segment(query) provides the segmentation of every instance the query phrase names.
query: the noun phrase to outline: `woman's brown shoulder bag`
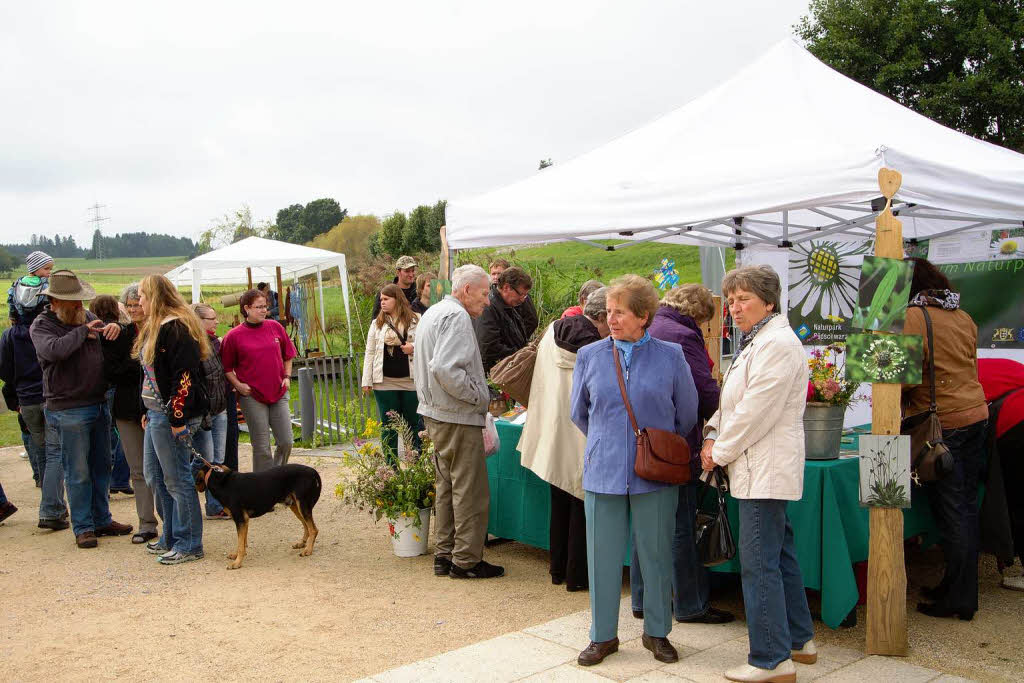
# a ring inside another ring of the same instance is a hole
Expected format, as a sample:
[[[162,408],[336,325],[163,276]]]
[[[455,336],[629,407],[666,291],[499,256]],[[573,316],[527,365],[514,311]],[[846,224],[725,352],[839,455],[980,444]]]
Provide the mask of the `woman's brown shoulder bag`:
[[[938,481],[953,469],[953,456],[948,446],[944,443],[941,423],[937,411],[934,362],[935,352],[932,323],[926,308],[920,307],[925,319],[929,351],[930,405],[929,410],[904,418],[901,423],[901,434],[911,436],[911,468],[920,482]]]
[[[672,484],[686,484],[691,480],[690,461],[690,448],[685,438],[673,432],[654,428],[639,429],[635,416],[628,398],[616,347],[613,342],[611,346],[613,354],[613,361],[621,393],[636,439],[636,453],[634,470],[637,475],[647,480]]]

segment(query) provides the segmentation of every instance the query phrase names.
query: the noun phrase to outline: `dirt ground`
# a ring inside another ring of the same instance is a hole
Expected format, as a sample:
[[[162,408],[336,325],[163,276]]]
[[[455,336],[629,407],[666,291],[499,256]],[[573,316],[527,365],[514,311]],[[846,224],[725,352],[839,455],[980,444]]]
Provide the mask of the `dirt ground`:
[[[587,593],[570,593],[549,583],[546,552],[515,543],[498,544],[486,550],[486,559],[506,566],[507,576],[493,581],[458,581],[433,577],[431,556],[400,560],[393,555],[383,522],[375,526],[368,516],[343,507],[332,492],[341,475],[338,459],[294,456],[292,460],[317,467],[324,481],[324,493],[314,513],[321,533],[313,556],[304,559],[289,546],[301,536],[300,524],[286,509],[252,521],[249,553],[241,570],[227,571],[225,554],[234,548],[234,527],[230,522],[204,522],[205,560],[177,566],[163,566],[127,537],[101,539],[98,550],[77,550],[70,531],[54,532],[36,529],[38,497],[27,462],[17,458],[18,448],[0,449],[0,483],[20,510],[0,527],[0,679],[13,681],[106,679],[173,680],[200,677],[222,680],[351,680],[588,608]],[[913,612],[917,585],[935,580],[941,561],[935,552],[910,554],[910,662],[979,680],[1023,679],[1024,595],[999,588],[994,564],[986,559],[982,568],[981,610],[973,622],[928,619]],[[863,649],[865,613],[860,607],[858,627],[833,631],[818,623],[817,641]],[[715,605],[743,613],[739,587],[733,584],[716,592]],[[117,521],[136,523],[133,498],[116,495],[110,506]],[[242,454],[244,470],[249,462],[247,445]]]

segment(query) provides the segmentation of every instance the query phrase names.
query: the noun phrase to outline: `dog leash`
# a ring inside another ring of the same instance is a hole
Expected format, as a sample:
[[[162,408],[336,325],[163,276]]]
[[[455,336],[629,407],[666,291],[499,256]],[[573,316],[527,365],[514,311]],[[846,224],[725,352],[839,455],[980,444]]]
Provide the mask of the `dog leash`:
[[[182,436],[174,436],[187,446],[190,452],[189,456],[190,458],[189,465],[190,469],[198,461],[212,466],[195,448],[188,425],[185,425],[185,430]],[[143,371],[145,379],[161,407],[158,411],[168,416],[168,408],[170,401],[165,404],[161,401],[161,395],[158,388],[153,381],[147,367],[143,366]]]

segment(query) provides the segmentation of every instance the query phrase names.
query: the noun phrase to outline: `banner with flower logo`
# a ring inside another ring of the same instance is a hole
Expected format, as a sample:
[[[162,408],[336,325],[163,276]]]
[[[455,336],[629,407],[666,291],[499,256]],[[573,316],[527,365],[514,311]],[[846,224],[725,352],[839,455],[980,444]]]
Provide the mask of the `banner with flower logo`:
[[[860,241],[816,240],[795,245],[789,252],[789,303],[788,314],[791,327],[805,344],[819,346],[844,341],[852,331],[851,320],[857,303],[858,287],[864,256],[872,253],[872,242]]]

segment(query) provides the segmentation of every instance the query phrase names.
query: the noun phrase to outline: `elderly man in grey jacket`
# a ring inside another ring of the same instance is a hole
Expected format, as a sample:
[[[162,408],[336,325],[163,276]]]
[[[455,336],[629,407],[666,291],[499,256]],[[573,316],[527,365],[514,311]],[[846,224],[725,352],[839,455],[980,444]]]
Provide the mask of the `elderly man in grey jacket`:
[[[430,307],[420,320],[417,330],[416,352],[413,357],[419,407],[436,452],[436,490],[437,540],[434,567],[434,575],[455,578],[492,578],[504,575],[504,568],[483,561],[482,556],[489,515],[489,491],[482,433],[489,397],[485,374],[471,319],[478,317],[488,304],[489,280],[487,273],[477,265],[465,265],[456,269],[452,276],[452,294]]]

